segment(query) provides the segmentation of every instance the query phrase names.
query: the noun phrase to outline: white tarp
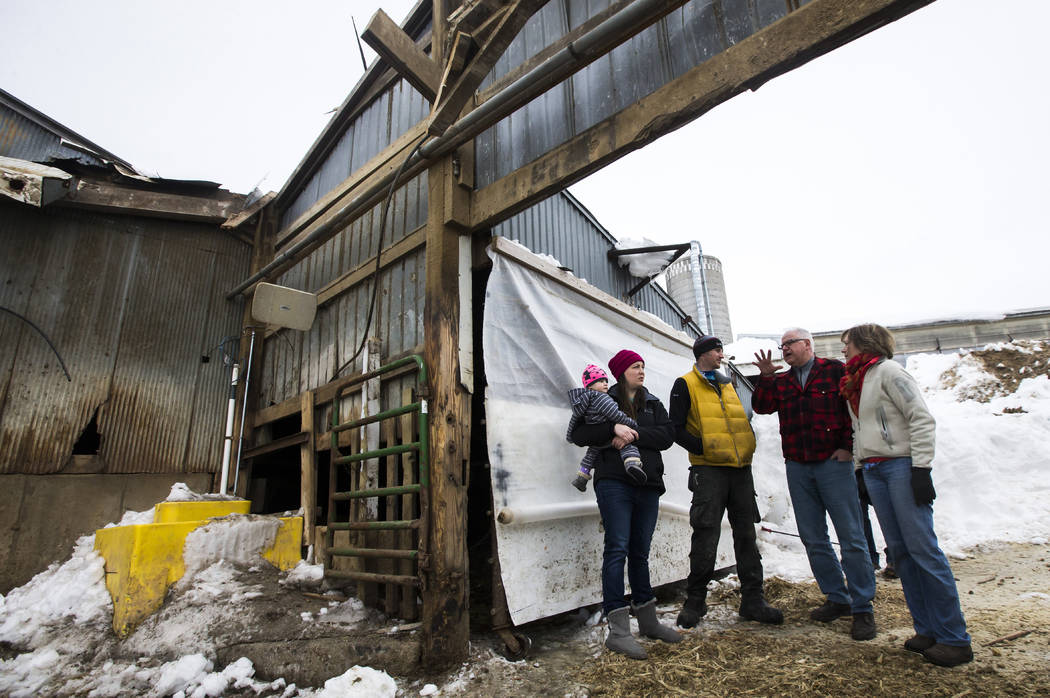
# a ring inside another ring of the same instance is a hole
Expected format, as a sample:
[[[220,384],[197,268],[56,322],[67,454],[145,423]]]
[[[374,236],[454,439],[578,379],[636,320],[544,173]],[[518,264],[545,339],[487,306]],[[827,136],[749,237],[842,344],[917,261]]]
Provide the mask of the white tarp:
[[[490,252],[493,264],[486,292],[483,334],[486,381],[486,425],[499,557],[510,614],[515,625],[600,601],[603,534],[591,483],[583,494],[569,484],[585,451],[565,440],[570,413],[566,391],[580,385],[581,372],[589,362],[607,368],[607,360],[621,348],[636,350],[646,361],[645,386],[665,404],[675,378],[687,372],[692,364],[691,339],[653,317],[630,308],[516,246],[499,239],[497,247],[506,253]],[[688,522],[687,453],[677,445],[664,452],[666,494],[661,499],[661,512],[652,543],[650,562],[651,578],[654,586],[686,577],[691,529]],[[723,532],[721,550],[732,550],[727,530]],[[569,280],[565,284],[551,279],[551,275]]]

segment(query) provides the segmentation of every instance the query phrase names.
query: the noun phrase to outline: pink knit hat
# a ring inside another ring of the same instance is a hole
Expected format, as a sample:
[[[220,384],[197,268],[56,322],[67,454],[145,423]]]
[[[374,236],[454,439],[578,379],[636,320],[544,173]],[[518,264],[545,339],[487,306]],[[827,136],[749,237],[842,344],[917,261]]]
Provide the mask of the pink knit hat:
[[[585,388],[590,386],[591,384],[600,380],[604,380],[608,381],[608,377],[605,371],[596,365],[590,364],[584,370],[582,376],[582,383]]]
[[[625,349],[620,351],[609,360],[608,364],[612,374],[616,380],[619,380],[625,370],[633,364],[640,361],[644,364],[644,361],[640,355],[633,351]]]

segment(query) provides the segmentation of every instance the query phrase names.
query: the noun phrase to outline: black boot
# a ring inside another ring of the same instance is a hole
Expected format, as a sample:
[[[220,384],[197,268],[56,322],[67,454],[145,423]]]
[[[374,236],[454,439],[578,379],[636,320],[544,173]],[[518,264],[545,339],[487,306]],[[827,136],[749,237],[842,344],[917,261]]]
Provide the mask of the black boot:
[[[769,605],[762,595],[749,598],[743,600],[739,609],[739,615],[745,619],[768,624],[783,624],[783,615],[781,611]]]
[[[688,597],[676,620],[677,626],[687,629],[693,628],[698,624],[700,619],[706,615],[707,611],[706,598]]]

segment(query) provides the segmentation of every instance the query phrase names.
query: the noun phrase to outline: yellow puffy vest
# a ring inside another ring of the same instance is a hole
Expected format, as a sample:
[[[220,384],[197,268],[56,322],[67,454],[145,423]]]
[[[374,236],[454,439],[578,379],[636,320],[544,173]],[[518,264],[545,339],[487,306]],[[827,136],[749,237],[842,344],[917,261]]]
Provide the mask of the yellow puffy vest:
[[[755,435],[732,383],[721,384],[721,395],[694,365],[693,369],[682,377],[686,383],[689,391],[691,406],[686,423],[687,431],[701,440],[704,452],[700,455],[689,453],[690,465],[741,467],[750,465],[756,448]]]

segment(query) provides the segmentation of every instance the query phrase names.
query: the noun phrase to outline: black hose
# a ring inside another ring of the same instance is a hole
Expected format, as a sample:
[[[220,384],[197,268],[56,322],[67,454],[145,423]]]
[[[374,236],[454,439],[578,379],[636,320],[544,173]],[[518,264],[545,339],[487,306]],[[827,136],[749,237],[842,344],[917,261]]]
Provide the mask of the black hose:
[[[406,165],[419,150],[428,134],[424,134],[417,142],[407,158],[402,162],[394,176],[384,203],[381,215],[375,267],[373,274],[372,287],[372,296],[368,308],[366,323],[362,332],[361,342],[354,354],[335,371],[333,378],[336,377],[360,355],[367,341],[377,299],[384,236],[390,203],[395,192],[402,174]]]
[[[71,377],[61,356],[56,348],[49,338],[40,328],[27,318],[20,314],[6,307],[0,306],[0,310],[4,311],[18,318],[27,324],[43,337],[45,341],[54,353],[68,381],[71,382]]]

